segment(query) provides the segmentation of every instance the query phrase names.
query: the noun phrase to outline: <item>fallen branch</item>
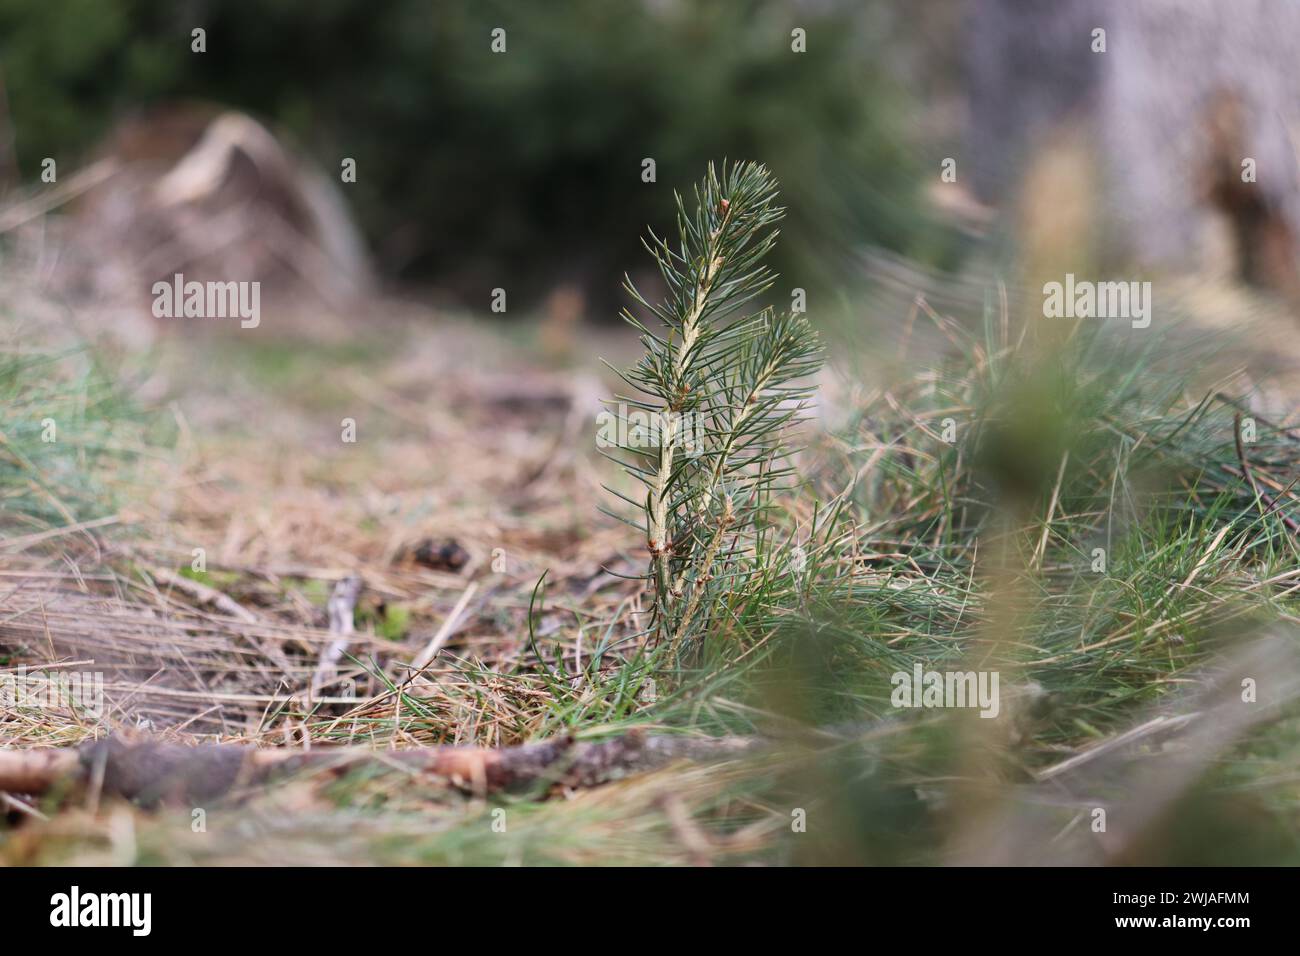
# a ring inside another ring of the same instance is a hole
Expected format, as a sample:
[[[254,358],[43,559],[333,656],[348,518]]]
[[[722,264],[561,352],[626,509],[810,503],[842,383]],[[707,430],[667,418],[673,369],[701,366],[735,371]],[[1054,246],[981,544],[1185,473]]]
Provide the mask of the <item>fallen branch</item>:
[[[540,785],[586,787],[654,769],[676,760],[718,760],[755,753],[767,743],[752,737],[702,738],[664,735],[656,736],[634,731],[618,738],[599,742],[577,742],[568,737],[498,749],[455,746],[430,747],[396,751],[377,751],[362,747],[320,747],[307,751],[257,748],[235,744],[185,745],[155,742],[125,743],[113,737],[69,749],[0,750],[0,791],[40,795],[62,785],[90,783],[108,793],[150,805],[164,802],[193,804],[230,795],[242,788],[296,772],[344,772],[362,767],[397,766],[455,786],[484,792]]]
[[[454,634],[461,622],[464,610],[478,589],[478,582],[471,582],[466,588],[445,620],[439,630],[410,664],[410,675],[404,683],[408,682],[429,665],[442,647]]]
[[[354,612],[362,587],[362,581],[359,576],[349,575],[336,583],[327,605],[330,632],[337,636],[322,654],[310,686],[312,698],[316,698],[322,688],[334,680],[338,663],[351,642],[354,629]]]
[[[150,573],[155,580],[185,593],[201,603],[209,605],[227,616],[249,624],[259,624],[258,617],[224,593],[203,583],[162,568],[155,568]]]

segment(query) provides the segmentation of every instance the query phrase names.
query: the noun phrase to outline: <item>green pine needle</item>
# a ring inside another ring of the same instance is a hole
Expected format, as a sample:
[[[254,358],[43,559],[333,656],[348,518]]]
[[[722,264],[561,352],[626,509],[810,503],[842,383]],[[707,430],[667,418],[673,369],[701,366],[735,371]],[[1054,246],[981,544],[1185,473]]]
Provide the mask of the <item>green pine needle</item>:
[[[652,234],[645,244],[656,259],[669,293],[661,304],[651,304],[628,280],[625,286],[634,300],[666,327],[662,333],[653,331],[627,309],[622,316],[639,331],[646,355],[622,376],[640,397],[615,399],[656,423],[652,430],[631,430],[620,447],[627,472],[645,487],[643,528],[651,558],[648,576],[654,591],[654,631],[674,657],[712,621],[718,596],[737,587],[735,572],[775,559],[767,549],[755,549],[756,533],[773,492],[791,472],[779,465],[783,429],[798,420],[814,387],[802,383],[822,365],[817,335],[802,315],[777,314],[769,307],[745,314],[742,308],[769,288],[776,277],[761,261],[774,246],[784,209],[776,205],[777,185],[763,165],[737,162],[719,177],[713,166],[695,191],[696,209],[690,215],[678,194],[678,247]]]

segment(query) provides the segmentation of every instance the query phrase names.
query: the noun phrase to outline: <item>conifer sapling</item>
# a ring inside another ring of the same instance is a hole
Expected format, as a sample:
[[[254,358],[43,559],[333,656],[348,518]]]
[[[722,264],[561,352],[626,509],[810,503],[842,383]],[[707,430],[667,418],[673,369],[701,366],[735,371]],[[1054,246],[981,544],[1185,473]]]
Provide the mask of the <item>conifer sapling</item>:
[[[619,373],[635,394],[613,400],[657,424],[653,429],[620,430],[620,463],[646,490],[640,502],[610,490],[639,509],[641,519],[630,521],[645,534],[651,562],[647,574],[653,597],[652,632],[675,658],[695,643],[729,602],[744,600],[747,583],[778,556],[761,532],[772,494],[793,474],[779,442],[787,427],[799,419],[813,388],[806,380],[821,366],[821,351],[817,336],[803,316],[775,312],[770,306],[750,312],[743,308],[770,287],[776,276],[761,262],[775,242],[783,209],[776,205],[777,185],[763,165],[739,162],[719,176],[712,165],[696,190],[693,214],[677,194],[679,240],[675,246],[651,232],[644,245],[654,255],[668,290],[663,303],[650,304],[628,278],[624,285],[633,300],[664,328],[657,332],[626,308],[621,316],[638,330],[646,354],[634,367]]]

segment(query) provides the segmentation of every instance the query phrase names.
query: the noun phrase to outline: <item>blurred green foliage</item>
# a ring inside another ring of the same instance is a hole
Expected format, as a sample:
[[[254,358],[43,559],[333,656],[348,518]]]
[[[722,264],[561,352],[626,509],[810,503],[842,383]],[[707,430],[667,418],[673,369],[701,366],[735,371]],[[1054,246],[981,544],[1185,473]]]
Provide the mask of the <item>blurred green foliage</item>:
[[[831,3],[802,7],[775,0],[566,0],[546,3],[491,0],[0,0],[0,58],[20,168],[31,179],[46,155],[74,164],[125,112],[155,103],[192,97],[242,108],[286,131],[323,169],[337,176],[343,156],[357,159],[358,181],[345,187],[384,272],[435,279],[481,308],[495,285],[510,288],[512,312],[567,280],[594,292],[601,309],[614,300],[623,270],[640,266],[644,223],[671,234],[674,186],[694,181],[710,159],[757,159],[774,170],[789,209],[778,290],[817,287],[853,271],[852,247],[871,242],[909,253],[936,248],[913,196],[919,179],[905,138],[909,99],[878,64],[891,41],[893,18],[881,4]],[[790,32],[797,26],[807,33],[807,53],[792,52]],[[206,28],[207,52],[191,53],[191,29]],[[657,162],[657,183],[642,183],[642,159]],[[506,53],[491,51],[492,29],[506,29]]]

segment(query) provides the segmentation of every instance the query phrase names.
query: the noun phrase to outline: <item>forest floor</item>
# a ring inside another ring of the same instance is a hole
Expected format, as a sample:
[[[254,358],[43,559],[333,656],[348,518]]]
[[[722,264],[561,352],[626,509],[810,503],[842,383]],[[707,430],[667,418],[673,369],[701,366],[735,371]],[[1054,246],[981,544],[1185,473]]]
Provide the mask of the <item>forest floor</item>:
[[[643,614],[637,533],[599,513],[603,482],[619,478],[595,447],[596,416],[610,384],[590,344],[603,341],[608,356],[628,353],[628,336],[608,326],[582,329],[580,356],[575,331],[456,320],[394,305],[390,314],[368,316],[364,337],[342,324],[304,323],[279,336],[224,329],[161,328],[134,384],[151,402],[170,440],[99,476],[115,506],[106,519],[10,541],[2,575],[5,641],[18,641],[19,652],[0,662],[10,674],[92,670],[103,675],[106,707],[94,716],[63,706],[8,710],[0,723],[4,746],[67,746],[102,737],[301,748],[347,742],[384,750],[444,744],[503,747],[574,730],[589,738],[620,731],[655,696],[652,679],[626,683],[618,660],[631,655]],[[377,780],[304,779],[223,808],[167,807],[147,812],[123,804],[43,813],[40,803],[6,795],[11,822],[25,824],[0,843],[0,858],[10,863],[625,862],[698,862],[701,848],[671,839],[685,807],[712,800],[735,769],[681,767],[549,802],[520,800],[506,829],[482,795],[382,772]],[[354,633],[325,683],[312,687],[323,651],[335,642],[326,605],[335,584],[353,574],[362,580]],[[534,639],[574,674],[561,696],[537,668]],[[545,605],[529,634],[529,598],[543,571],[548,583]],[[742,853],[758,842],[737,836],[703,855]],[[611,643],[620,645],[616,660],[590,668]]]
[[[803,606],[783,607],[735,648],[735,668],[689,680],[647,665],[644,539],[598,511],[624,479],[595,446],[596,414],[617,385],[599,358],[624,366],[636,353],[627,329],[554,320],[514,325],[449,317],[390,302],[366,317],[301,319],[252,331],[167,326],[112,374],[130,386],[130,406],[77,486],[80,503],[60,499],[57,479],[0,544],[0,675],[101,674],[106,706],[8,706],[0,714],[0,749],[65,748],[103,737],[306,750],[347,743],[384,753],[445,744],[503,748],[564,735],[596,741],[626,734],[782,733],[803,712],[767,685],[806,666],[796,654],[757,676],[743,666]],[[845,674],[880,670],[910,646],[926,662],[953,660],[1033,592],[976,585],[976,544],[961,539],[960,500],[940,506],[948,516],[897,541],[868,501],[858,518],[865,530],[837,588],[847,587],[852,609],[819,618],[818,633],[850,632],[848,649],[826,647],[826,696],[866,701],[848,756],[801,745],[781,756],[677,763],[589,787],[550,782],[521,793],[489,793],[472,781],[434,781],[393,762],[341,775],[303,772],[225,800],[147,807],[87,787],[74,793],[0,794],[0,862],[12,864],[890,862],[1196,859],[1196,842],[1156,815],[1171,806],[1189,828],[1213,817],[1234,861],[1297,860],[1299,727],[1290,695],[1264,717],[1233,724],[1205,697],[1237,621],[1258,632],[1297,624],[1295,544],[1280,516],[1298,511],[1288,475],[1260,467],[1280,484],[1279,507],[1238,521],[1199,496],[1195,527],[1164,527],[1124,585],[1139,598],[1096,621],[1098,595],[1078,599],[1078,632],[1045,639],[1004,684],[1010,716],[991,737],[979,721],[955,725],[942,745],[929,714],[888,717],[887,694],[850,686]],[[916,437],[873,443],[820,434],[820,418],[805,462],[824,484],[881,464],[882,447],[911,456]],[[1031,570],[1043,593],[1027,631],[1067,629],[1053,525],[1075,520],[1054,497]],[[854,385],[826,398],[874,437],[883,425],[867,408],[907,405],[899,393]],[[1145,805],[1152,813],[1110,840],[1096,834],[1087,794],[1107,793],[1114,813]],[[915,483],[890,497],[922,512],[941,497],[934,476],[919,466],[885,480]],[[330,595],[351,575],[361,578],[350,636],[331,626]],[[1294,662],[1275,646],[1225,659],[1269,661],[1283,674]],[[1190,703],[1219,716],[1217,733],[1186,722]],[[830,794],[823,825],[801,844],[810,808]],[[816,524],[806,506],[788,504],[794,526]],[[1080,768],[1100,775],[1077,787],[1061,784]],[[345,637],[336,666],[321,659]]]

